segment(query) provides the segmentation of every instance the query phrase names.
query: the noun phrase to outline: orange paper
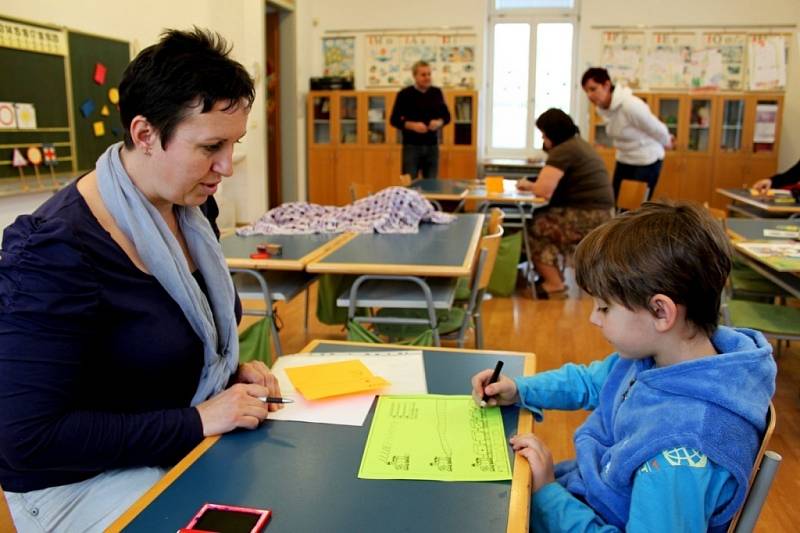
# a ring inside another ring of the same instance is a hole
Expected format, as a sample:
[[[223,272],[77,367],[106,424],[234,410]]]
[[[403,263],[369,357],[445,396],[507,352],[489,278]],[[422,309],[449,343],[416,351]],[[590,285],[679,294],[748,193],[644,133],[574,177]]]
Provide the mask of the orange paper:
[[[360,360],[348,360],[339,362],[285,368],[286,373],[295,388],[302,394],[305,399],[312,400],[368,391],[379,389],[391,385],[387,380],[373,374]]]
[[[504,193],[504,180],[503,176],[486,176],[485,180],[486,186],[486,191],[489,193]]]

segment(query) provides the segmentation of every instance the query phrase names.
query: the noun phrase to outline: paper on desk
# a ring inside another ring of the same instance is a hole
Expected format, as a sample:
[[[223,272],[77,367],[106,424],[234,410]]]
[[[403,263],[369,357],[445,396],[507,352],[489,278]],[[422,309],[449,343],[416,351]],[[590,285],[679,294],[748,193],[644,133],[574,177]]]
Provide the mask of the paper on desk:
[[[390,384],[389,382],[379,376],[374,375],[362,362],[356,359],[348,359],[343,361],[332,362],[328,361],[320,361],[307,365],[287,368],[286,372],[295,389],[301,393],[305,399],[312,400],[352,394],[384,388]]]
[[[379,396],[361,463],[358,477],[364,479],[407,479],[449,481],[477,481],[508,480],[512,478],[508,451],[500,408],[478,408],[470,396],[420,395],[416,396]]]
[[[377,392],[392,394],[425,394],[427,390],[422,351],[411,351],[301,354],[280,357],[273,366],[272,370],[279,382],[282,396],[294,399],[295,403],[285,404],[283,409],[269,415],[270,420],[298,421],[358,426],[363,424],[375,397],[376,391],[358,394],[312,401],[304,399],[296,390],[285,372],[286,368],[322,363],[357,359],[364,363],[374,374],[384,377],[390,381],[391,385]]]

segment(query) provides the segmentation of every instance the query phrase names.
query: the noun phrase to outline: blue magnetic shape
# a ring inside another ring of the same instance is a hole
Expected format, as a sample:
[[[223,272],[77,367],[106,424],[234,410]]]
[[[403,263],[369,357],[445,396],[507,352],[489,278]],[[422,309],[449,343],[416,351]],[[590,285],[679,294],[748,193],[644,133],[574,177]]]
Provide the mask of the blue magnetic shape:
[[[96,106],[94,101],[90,97],[82,103],[80,107],[80,111],[83,117],[86,118],[90,116],[94,110]]]

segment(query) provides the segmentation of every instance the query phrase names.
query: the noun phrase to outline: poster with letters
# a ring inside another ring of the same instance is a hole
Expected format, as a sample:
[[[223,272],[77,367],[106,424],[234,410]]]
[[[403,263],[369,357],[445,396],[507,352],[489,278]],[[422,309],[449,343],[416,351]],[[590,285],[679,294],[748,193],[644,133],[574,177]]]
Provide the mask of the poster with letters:
[[[608,70],[610,76],[614,83],[628,86],[635,89],[643,86],[642,73],[645,36],[644,32],[603,32],[600,65]]]

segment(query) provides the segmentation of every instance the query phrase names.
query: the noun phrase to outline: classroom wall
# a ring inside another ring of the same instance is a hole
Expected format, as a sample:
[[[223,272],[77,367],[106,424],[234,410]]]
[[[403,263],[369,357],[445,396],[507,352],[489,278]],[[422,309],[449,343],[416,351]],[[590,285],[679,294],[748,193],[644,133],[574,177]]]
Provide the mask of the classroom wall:
[[[255,219],[266,210],[267,200],[266,175],[266,133],[264,114],[263,66],[265,58],[263,0],[228,0],[225,4],[212,0],[140,0],[134,4],[126,3],[124,10],[114,3],[98,0],[3,0],[0,10],[2,15],[67,27],[76,30],[130,41],[133,55],[156,41],[164,28],[187,29],[194,25],[218,31],[233,45],[233,57],[242,63],[257,80],[257,97],[250,115],[247,135],[236,151],[233,178],[226,181],[218,195],[222,209],[220,223],[231,226],[235,220],[246,221]],[[47,198],[49,194],[39,194],[0,198],[0,228],[4,227],[20,214],[28,212]]]

